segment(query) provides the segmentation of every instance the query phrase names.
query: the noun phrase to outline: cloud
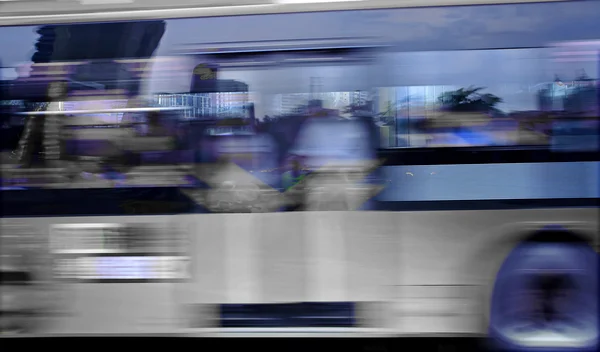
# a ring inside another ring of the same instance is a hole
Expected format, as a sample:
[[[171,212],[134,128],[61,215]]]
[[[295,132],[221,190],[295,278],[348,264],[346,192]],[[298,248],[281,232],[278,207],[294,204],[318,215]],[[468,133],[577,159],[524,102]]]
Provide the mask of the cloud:
[[[377,16],[370,16],[360,23],[357,18],[354,22],[373,31],[378,30],[397,41],[412,42],[426,40],[446,46],[443,42],[453,42],[458,49],[469,45],[474,46],[491,47],[498,39],[506,46],[540,45],[558,39],[600,37],[600,26],[597,21],[597,13],[600,13],[600,2],[590,2],[588,3],[544,3],[513,5],[500,5],[406,9],[400,9],[384,11],[377,11]]]
[[[600,10],[600,2],[548,3],[426,8],[406,8],[402,9],[331,12],[189,19],[169,21],[166,34],[160,49],[161,53],[169,51],[179,44],[194,42],[225,42],[296,39],[335,37],[379,37],[395,43],[408,50],[437,50],[509,47],[544,46],[553,41],[600,38],[600,26],[596,18]]]

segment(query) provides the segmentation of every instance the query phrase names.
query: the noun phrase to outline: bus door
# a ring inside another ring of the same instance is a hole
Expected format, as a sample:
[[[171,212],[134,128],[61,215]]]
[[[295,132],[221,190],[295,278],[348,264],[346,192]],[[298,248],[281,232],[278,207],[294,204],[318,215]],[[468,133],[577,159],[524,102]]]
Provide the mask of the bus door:
[[[379,184],[369,181],[377,167],[376,152],[378,144],[374,131],[373,87],[377,86],[376,66],[377,51],[370,48],[335,48],[282,52],[278,67],[274,70],[270,86],[273,115],[281,117],[283,127],[289,142],[285,150],[283,182],[286,188],[285,193],[299,193],[299,203],[293,210],[305,210],[296,215],[302,219],[302,248],[306,271],[303,283],[303,301],[320,302],[327,306],[347,302],[351,308],[337,313],[351,320],[355,318],[357,301],[381,301],[385,299],[385,274],[375,279],[366,272],[384,272],[381,265],[363,261],[371,250],[364,247],[370,232],[364,227],[372,213],[353,212],[356,210],[372,209],[369,201],[377,192]],[[326,315],[326,308],[322,307],[321,314]]]
[[[376,168],[376,151],[378,144],[374,126],[375,107],[373,106],[375,77],[374,70],[375,55],[371,48],[359,49],[342,49],[295,51],[283,53],[277,74],[280,79],[275,81],[277,92],[274,98],[280,115],[299,120],[296,133],[290,135],[291,143],[287,146],[284,180],[288,189],[304,188],[305,198],[301,209],[312,210],[355,210],[369,208],[368,201],[372,196],[371,192],[375,186],[366,182]]]

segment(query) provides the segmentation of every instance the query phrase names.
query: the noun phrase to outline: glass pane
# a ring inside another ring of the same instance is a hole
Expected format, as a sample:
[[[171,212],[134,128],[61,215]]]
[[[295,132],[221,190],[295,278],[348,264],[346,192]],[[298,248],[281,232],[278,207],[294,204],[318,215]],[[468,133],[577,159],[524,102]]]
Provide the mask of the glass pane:
[[[533,132],[528,134],[519,127],[518,115],[531,114],[538,109],[538,88],[547,74],[550,49],[535,49],[508,49],[385,54],[392,73],[387,81],[392,86],[380,89],[380,113],[386,118],[385,141],[391,140],[389,131],[395,129],[395,147],[484,146],[526,144],[544,145],[549,143],[548,136]]]
[[[597,2],[565,3],[326,12],[114,22],[1,27],[1,44],[9,49],[1,53],[2,167],[12,173],[3,184],[13,188],[43,184],[76,185],[95,183],[100,187],[196,184],[188,174],[192,164],[217,158],[209,136],[266,133],[276,142],[277,159],[270,168],[246,159],[245,163],[260,172],[282,166],[292,150],[304,118],[315,115],[351,120],[359,116],[376,126],[369,139],[382,148],[483,147],[551,147],[557,150],[592,150],[598,147],[598,68],[600,28],[592,15],[600,9]],[[335,123],[334,127],[319,126],[321,145],[295,145],[296,152],[311,148],[329,152],[341,161],[344,153],[366,158],[361,154],[347,151],[367,148],[356,143],[360,138],[346,138],[348,123]],[[533,16],[538,24],[535,37],[524,24]],[[55,171],[23,174],[18,166]],[[88,114],[74,113],[59,119],[59,111],[95,110]],[[163,167],[159,178],[144,173],[150,167]],[[465,23],[477,22],[480,30],[465,31]],[[436,26],[421,27],[434,16]],[[565,17],[558,23],[553,16],[558,12]],[[136,109],[158,109],[159,115]],[[67,181],[71,177],[82,178],[79,183]],[[46,119],[33,117],[53,115]]]

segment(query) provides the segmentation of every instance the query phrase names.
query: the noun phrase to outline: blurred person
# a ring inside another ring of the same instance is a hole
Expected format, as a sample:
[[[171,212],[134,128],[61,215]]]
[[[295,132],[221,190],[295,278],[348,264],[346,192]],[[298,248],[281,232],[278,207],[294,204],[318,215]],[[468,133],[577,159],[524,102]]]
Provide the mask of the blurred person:
[[[301,182],[307,174],[306,170],[303,167],[300,158],[296,156],[291,156],[290,159],[288,169],[287,171],[283,173],[282,177],[282,181],[284,190],[288,190]]]
[[[287,169],[282,175],[282,185],[286,198],[286,202],[285,211],[296,211],[304,209],[305,203],[304,205],[305,196],[304,191],[305,187],[302,183],[309,172],[304,168],[300,157],[293,155],[288,158]]]

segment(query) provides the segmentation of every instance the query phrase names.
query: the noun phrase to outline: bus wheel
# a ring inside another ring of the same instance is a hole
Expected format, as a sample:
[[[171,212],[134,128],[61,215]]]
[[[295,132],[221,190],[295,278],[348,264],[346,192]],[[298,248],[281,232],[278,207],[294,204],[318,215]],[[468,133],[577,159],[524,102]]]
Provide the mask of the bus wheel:
[[[553,232],[537,234],[518,245],[506,258],[497,274],[493,288],[490,307],[488,332],[491,339],[501,350],[524,351],[534,350],[555,351],[589,351],[596,350],[599,335],[598,322],[598,255],[590,245],[573,237],[561,237],[565,233]]]

